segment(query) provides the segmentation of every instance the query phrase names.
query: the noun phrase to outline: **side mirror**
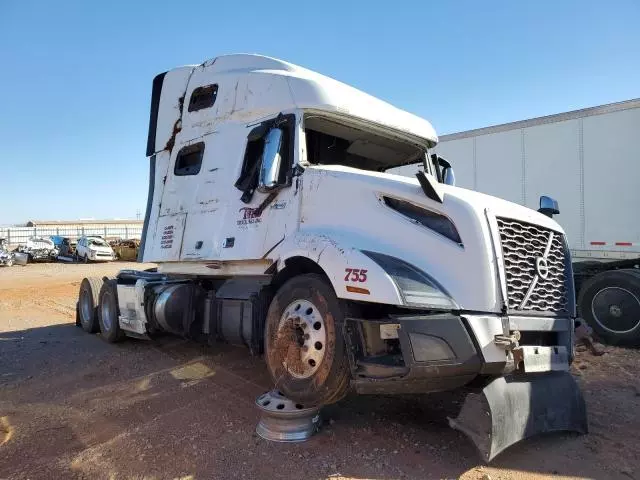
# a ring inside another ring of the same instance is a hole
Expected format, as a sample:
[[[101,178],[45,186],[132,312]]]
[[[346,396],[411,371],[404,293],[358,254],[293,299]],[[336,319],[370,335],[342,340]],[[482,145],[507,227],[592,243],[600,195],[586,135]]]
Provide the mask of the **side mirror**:
[[[455,174],[452,165],[445,159],[433,153],[432,158],[442,172],[442,182],[448,185],[455,186]]]
[[[450,166],[446,168],[445,168],[443,172],[443,182],[448,185],[455,186],[456,181],[455,180],[455,174],[453,169],[454,168]]]
[[[553,215],[557,215],[560,213],[558,205],[558,202],[554,199],[548,196],[541,196],[539,200],[540,207],[537,211],[551,218]]]
[[[258,184],[257,190],[262,193],[267,193],[277,189],[280,185],[279,179],[282,162],[280,152],[283,136],[283,131],[279,128],[272,128],[265,137]]]

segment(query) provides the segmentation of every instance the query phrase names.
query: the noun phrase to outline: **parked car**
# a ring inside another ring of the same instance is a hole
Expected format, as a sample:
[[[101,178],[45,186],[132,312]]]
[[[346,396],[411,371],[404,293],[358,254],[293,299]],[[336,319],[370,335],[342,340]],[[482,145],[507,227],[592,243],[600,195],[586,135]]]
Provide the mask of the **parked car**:
[[[101,237],[97,236],[83,236],[78,240],[74,256],[75,260],[81,260],[86,263],[89,261],[110,261],[114,260],[115,256],[114,252],[110,245]]]
[[[0,265],[8,266],[12,266],[14,262],[14,254],[8,251],[8,244],[6,239],[0,237]]]
[[[140,240],[136,239],[120,239],[109,242],[115,253],[115,258],[119,260],[131,261],[135,261],[137,260],[140,243]]]
[[[76,249],[77,241],[71,239],[67,237],[63,237],[59,247],[59,255],[65,257],[73,257],[75,253]]]
[[[58,250],[52,240],[48,238],[31,236],[24,245],[20,245],[17,249],[18,253],[26,254],[29,262],[40,261],[52,261],[56,259],[58,255]]]
[[[60,246],[62,241],[63,237],[58,235],[52,235],[48,237],[54,244],[55,247],[59,249]]]

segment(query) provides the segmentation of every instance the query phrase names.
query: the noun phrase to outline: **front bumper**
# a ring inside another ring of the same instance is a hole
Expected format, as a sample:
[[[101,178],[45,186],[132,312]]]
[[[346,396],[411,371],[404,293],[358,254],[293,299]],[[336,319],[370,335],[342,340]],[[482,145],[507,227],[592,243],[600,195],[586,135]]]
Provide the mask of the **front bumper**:
[[[90,253],[89,255],[89,259],[95,261],[110,261],[114,260],[114,256],[113,254],[103,253]]]
[[[345,338],[348,344],[354,389],[360,393],[425,393],[455,389],[468,383],[479,375],[500,376],[511,372],[520,366],[514,361],[513,346],[506,346],[496,339],[508,337],[518,332],[520,345],[556,349],[569,352],[565,357],[566,368],[571,360],[573,323],[571,318],[523,317],[475,314],[446,314],[391,315],[381,320],[348,319],[345,323]],[[382,340],[382,345],[376,335],[383,337],[393,337]],[[384,349],[393,350],[391,355],[385,354]],[[557,363],[549,371],[559,369]],[[538,366],[539,371],[545,371],[544,366]]]

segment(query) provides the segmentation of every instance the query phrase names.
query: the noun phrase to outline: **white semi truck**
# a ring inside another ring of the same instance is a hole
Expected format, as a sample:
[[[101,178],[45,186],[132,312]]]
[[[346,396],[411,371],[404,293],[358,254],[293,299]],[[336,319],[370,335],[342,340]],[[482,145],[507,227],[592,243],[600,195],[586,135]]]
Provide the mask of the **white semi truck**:
[[[552,201],[543,214],[508,201],[452,186],[453,168],[429,153],[439,141],[430,123],[342,83],[286,62],[258,55],[231,55],[165,72],[154,78],[147,149],[151,169],[140,261],[158,263],[157,271],[121,271],[115,279],[84,278],[79,292],[78,323],[89,332],[98,332],[109,343],[125,337],[150,338],[167,332],[207,342],[218,340],[248,346],[253,354],[263,354],[275,386],[288,397],[304,405],[327,404],[341,399],[350,389],[360,393],[426,393],[466,387],[466,400],[452,426],[470,435],[487,461],[516,441],[542,431],[563,430],[587,432],[584,400],[568,369],[573,356],[574,294],[570,255],[562,228],[550,216]],[[421,162],[413,179],[387,173],[390,168]]]
[[[640,99],[627,101],[442,136],[435,150],[438,154],[454,162],[459,185],[531,207],[535,206],[540,195],[549,194],[558,200],[561,212],[557,220],[565,230],[572,255],[579,314],[601,337],[611,343],[640,345],[640,227],[637,210],[640,205],[640,144],[637,137],[640,132]],[[400,167],[395,173],[412,176],[416,167]]]

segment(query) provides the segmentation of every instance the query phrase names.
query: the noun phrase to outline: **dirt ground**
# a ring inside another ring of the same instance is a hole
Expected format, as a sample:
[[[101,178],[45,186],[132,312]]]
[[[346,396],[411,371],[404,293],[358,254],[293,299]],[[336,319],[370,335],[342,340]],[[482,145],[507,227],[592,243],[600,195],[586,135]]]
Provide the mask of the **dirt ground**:
[[[580,353],[573,370],[583,388],[588,406],[590,430],[589,435],[554,434],[524,441],[503,453],[489,466],[483,466],[467,437],[447,427],[445,416],[451,399],[445,395],[402,397],[350,397],[323,410],[324,428],[305,444],[283,444],[266,442],[255,435],[258,413],[254,407],[255,397],[271,387],[262,359],[250,357],[247,350],[222,345],[209,348],[171,337],[156,343],[130,340],[109,346],[96,335],[88,335],[74,325],[74,308],[80,281],[84,276],[113,274],[121,268],[140,268],[136,264],[115,263],[96,265],[40,264],[0,269],[0,479],[212,479],[216,478],[359,479],[429,479],[433,478],[500,479],[565,478],[640,479],[640,384],[637,370],[640,358],[639,351],[610,348],[602,358]]]

